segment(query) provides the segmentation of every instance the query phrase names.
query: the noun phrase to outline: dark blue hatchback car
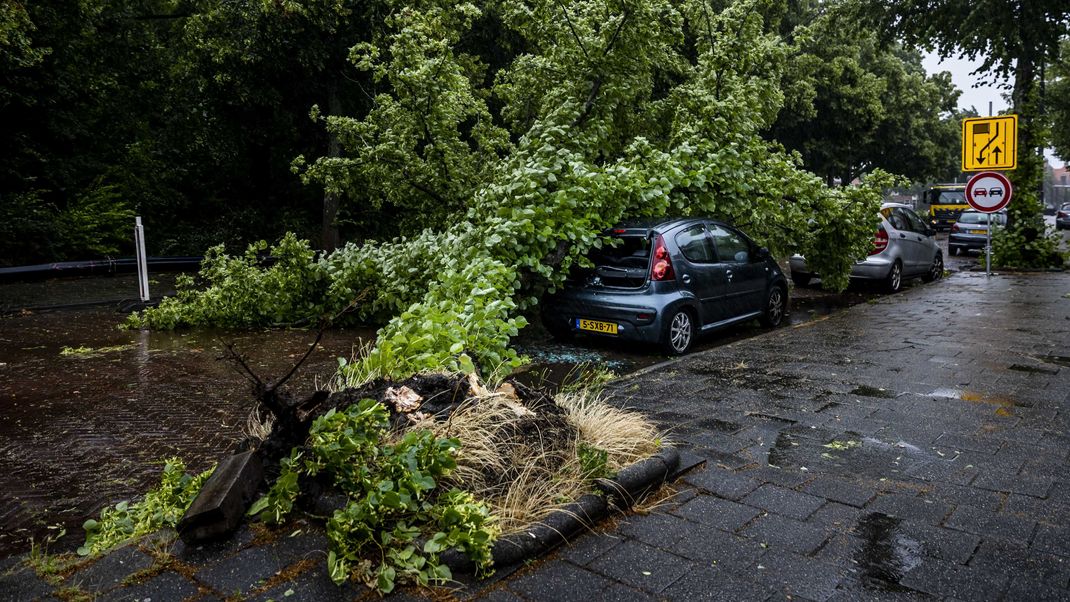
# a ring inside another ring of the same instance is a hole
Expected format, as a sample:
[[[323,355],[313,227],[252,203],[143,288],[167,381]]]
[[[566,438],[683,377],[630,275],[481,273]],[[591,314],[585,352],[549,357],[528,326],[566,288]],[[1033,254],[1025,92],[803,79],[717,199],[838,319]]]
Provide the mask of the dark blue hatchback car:
[[[686,354],[699,334],[757,317],[765,326],[779,326],[786,311],[788,296],[786,279],[767,249],[759,247],[740,231],[722,222],[701,218],[676,218],[645,222],[628,222],[606,232],[610,242],[588,256],[595,267],[574,270],[562,291],[543,299],[542,322],[555,337],[567,337],[579,332],[601,336],[659,344],[668,354]]]

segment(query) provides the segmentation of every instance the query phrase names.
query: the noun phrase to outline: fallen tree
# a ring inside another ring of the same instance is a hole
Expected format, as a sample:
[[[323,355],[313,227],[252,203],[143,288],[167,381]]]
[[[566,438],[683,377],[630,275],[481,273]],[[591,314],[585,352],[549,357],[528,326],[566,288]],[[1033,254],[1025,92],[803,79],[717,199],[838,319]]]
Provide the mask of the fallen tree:
[[[256,248],[240,259],[212,250],[202,272],[204,288],[186,282],[180,295],[131,319],[130,325],[149,327],[307,323],[337,312],[363,295],[352,316],[385,324],[373,349],[359,361],[342,366],[343,382],[360,382],[372,375],[402,377],[425,370],[472,371],[476,363],[503,374],[522,362],[508,342],[526,322],[519,312],[534,305],[541,293],[560,285],[569,269],[602,243],[601,230],[625,218],[708,213],[738,224],[779,256],[802,251],[828,286],[844,288],[852,261],[868,251],[881,191],[891,179],[878,171],[859,187],[829,188],[777,144],[761,138],[784,101],[779,86],[785,45],[766,29],[761,0],[740,0],[719,13],[702,1],[553,2],[539,0],[512,4],[437,3],[396,9],[378,40],[356,46],[351,56],[358,67],[371,70],[384,90],[363,118],[329,116],[325,124],[349,154],[295,165],[305,178],[339,194],[374,180],[388,198],[435,194],[433,186],[465,187],[469,207],[452,222],[387,242],[353,243],[315,260],[307,244],[289,237],[272,250],[281,260],[266,269],[255,265]],[[490,19],[524,40],[524,50],[490,77],[479,57],[464,53],[464,40],[479,19]]]

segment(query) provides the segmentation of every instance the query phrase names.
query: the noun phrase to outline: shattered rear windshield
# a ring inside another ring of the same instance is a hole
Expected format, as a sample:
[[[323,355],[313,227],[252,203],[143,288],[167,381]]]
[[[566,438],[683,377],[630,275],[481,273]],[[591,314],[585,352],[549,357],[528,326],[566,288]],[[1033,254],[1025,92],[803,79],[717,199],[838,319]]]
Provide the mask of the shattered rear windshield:
[[[639,287],[646,283],[649,272],[649,260],[651,252],[651,239],[646,236],[632,235],[634,236],[615,236],[605,242],[601,249],[592,249],[587,258],[596,266],[587,272],[586,276],[597,276],[597,284],[613,287]]]

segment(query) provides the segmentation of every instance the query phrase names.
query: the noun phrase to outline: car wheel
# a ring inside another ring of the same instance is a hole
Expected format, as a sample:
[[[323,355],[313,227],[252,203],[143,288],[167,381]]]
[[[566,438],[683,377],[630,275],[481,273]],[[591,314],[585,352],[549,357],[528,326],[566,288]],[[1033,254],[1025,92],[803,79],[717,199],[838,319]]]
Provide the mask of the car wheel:
[[[662,349],[671,355],[681,355],[689,351],[694,341],[696,328],[695,321],[691,313],[685,309],[680,309],[672,313],[664,325],[661,343]]]
[[[949,246],[949,254],[953,256],[957,256],[958,255],[960,251],[959,247],[955,246]]]
[[[902,281],[902,265],[900,261],[896,260],[889,272],[884,281],[884,287],[887,292],[892,293],[896,293],[901,289]]]
[[[763,326],[775,328],[780,325],[783,320],[787,306],[787,296],[785,290],[780,286],[774,285],[770,290],[764,312],[759,319]]]
[[[943,277],[944,264],[943,263],[942,254],[938,252],[935,257],[929,270],[921,279],[925,282],[932,282]]]
[[[792,282],[798,287],[806,287],[810,282],[812,278],[812,274],[807,274],[792,272],[791,275]]]
[[[560,342],[566,342],[570,341],[574,338],[575,332],[565,323],[561,319],[544,318],[543,323],[549,333],[554,340]]]

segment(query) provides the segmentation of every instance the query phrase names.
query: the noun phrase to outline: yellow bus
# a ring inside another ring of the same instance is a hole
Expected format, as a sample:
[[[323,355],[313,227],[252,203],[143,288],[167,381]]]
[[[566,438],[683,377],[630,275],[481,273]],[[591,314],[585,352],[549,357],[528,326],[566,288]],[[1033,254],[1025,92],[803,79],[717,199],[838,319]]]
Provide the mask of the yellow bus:
[[[966,184],[937,184],[929,188],[924,195],[924,202],[929,205],[928,213],[931,227],[937,230],[949,230],[956,222],[960,214],[969,207],[965,197]]]

